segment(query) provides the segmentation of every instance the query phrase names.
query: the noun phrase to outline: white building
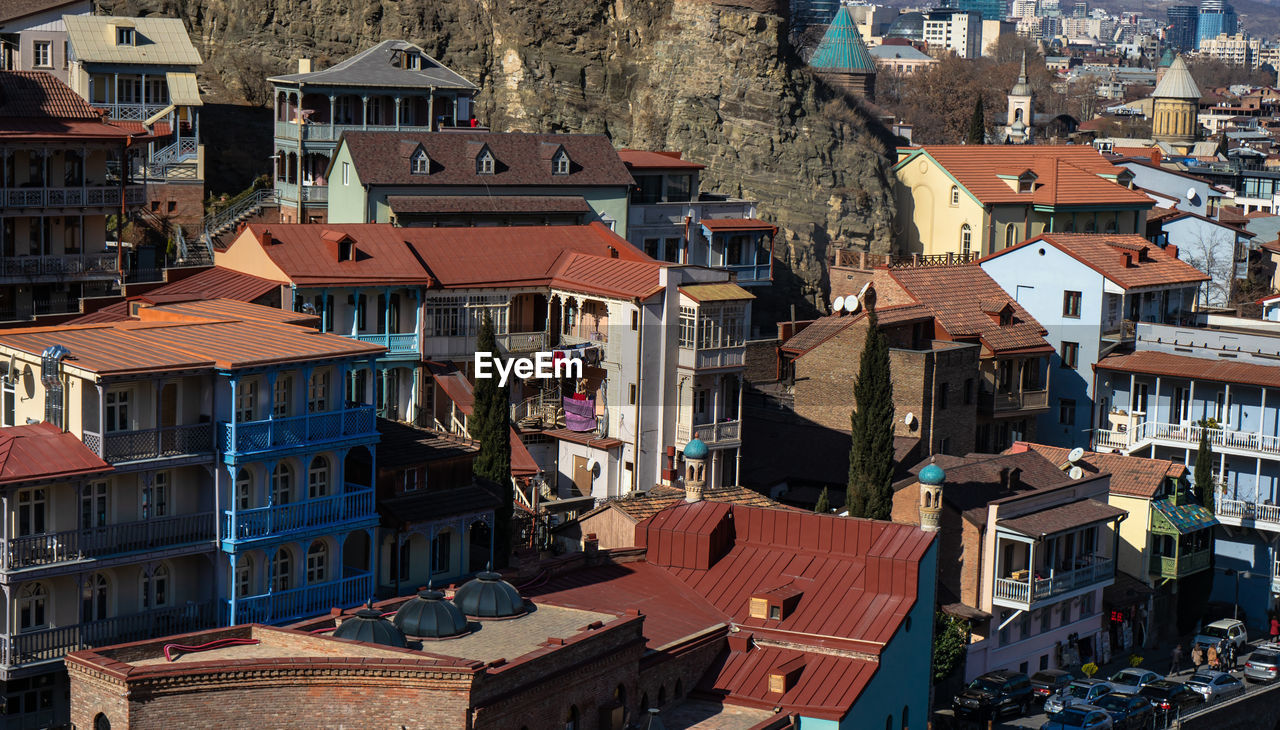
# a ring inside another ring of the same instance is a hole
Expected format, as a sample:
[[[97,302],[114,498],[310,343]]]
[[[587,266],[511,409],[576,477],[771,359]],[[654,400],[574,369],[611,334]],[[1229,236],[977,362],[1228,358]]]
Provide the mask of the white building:
[[[963,58],[978,58],[982,53],[983,28],[980,15],[946,9],[938,9],[924,15],[924,39],[928,45],[929,54],[938,57],[951,52]]]

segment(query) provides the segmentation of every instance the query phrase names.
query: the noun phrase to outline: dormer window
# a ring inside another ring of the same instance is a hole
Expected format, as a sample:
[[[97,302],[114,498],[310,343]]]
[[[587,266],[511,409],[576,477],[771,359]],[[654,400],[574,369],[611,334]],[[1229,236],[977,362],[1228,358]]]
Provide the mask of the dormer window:
[[[568,175],[570,171],[570,160],[566,152],[562,149],[553,157],[553,174],[558,175]]]
[[[353,240],[345,239],[339,242],[339,261],[354,261],[356,257],[356,248]]]
[[[486,175],[494,174],[495,162],[493,155],[488,149],[484,149],[477,157],[477,174]]]
[[[424,175],[429,174],[430,166],[430,160],[425,150],[419,148],[413,155],[411,159],[411,170],[412,174]]]
[[[116,44],[119,46],[136,46],[136,32],[134,28],[130,27],[116,27]]]
[[[1024,174],[1018,178],[1018,193],[1030,193],[1034,191],[1036,176],[1029,174]]]
[[[412,52],[406,52],[405,57],[405,68],[411,70],[419,70],[421,67],[421,57],[419,54]]]

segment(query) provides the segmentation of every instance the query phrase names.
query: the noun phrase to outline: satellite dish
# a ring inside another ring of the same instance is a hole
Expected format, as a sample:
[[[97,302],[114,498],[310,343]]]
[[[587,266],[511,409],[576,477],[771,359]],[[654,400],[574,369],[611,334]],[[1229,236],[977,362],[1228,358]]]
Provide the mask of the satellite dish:
[[[855,297],[846,297],[844,303],[844,310],[850,314],[857,312],[860,307],[860,301]]]
[[[860,301],[865,296],[869,288],[871,282],[869,281],[864,283],[864,284],[858,292],[857,297]]]
[[[1084,471],[1081,467],[1077,466],[1072,466],[1068,473],[1071,479],[1078,480],[1083,477]]]
[[[595,459],[591,459],[587,464],[587,468],[593,479],[599,477],[601,472],[601,465],[599,461]]]
[[[1079,461],[1084,455],[1084,449],[1081,447],[1076,447],[1071,450],[1068,455],[1068,461],[1073,464]]]
[[[904,418],[904,423],[908,426],[913,425],[916,420],[914,413],[908,412]]]
[[[1190,201],[1195,200],[1197,196],[1196,189],[1193,187],[1188,189],[1186,197]]]
[[[845,297],[841,296],[837,296],[832,304],[832,309],[833,313],[839,314],[842,310],[844,306]]]

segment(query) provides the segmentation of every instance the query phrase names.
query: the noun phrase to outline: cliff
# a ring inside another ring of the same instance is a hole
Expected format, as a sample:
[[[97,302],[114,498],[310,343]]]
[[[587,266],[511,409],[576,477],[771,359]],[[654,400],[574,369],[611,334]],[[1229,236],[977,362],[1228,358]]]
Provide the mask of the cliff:
[[[548,0],[445,2],[438,0],[114,0],[99,0],[102,12],[125,14],[160,12],[183,16],[211,67],[229,76],[226,58],[262,57],[264,71],[284,71],[300,57],[316,58],[318,68],[384,38],[407,38],[482,87],[478,115],[499,131],[604,132],[619,146],[683,150],[689,158],[708,164],[703,189],[760,200],[762,215],[779,224],[774,301],[804,299],[813,303],[824,286],[822,260],[832,242],[885,251],[891,239],[893,200],[889,179],[892,150],[887,132],[853,104],[812,77],[787,40],[786,26],[767,0],[739,0],[738,6],[680,0]]]

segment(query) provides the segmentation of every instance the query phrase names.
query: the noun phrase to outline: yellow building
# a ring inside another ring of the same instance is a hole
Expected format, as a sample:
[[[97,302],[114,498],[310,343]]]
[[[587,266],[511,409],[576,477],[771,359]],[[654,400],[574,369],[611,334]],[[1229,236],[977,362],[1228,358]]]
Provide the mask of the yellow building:
[[[973,146],[900,147],[894,171],[899,215],[895,247],[899,257],[970,260],[1001,250],[1044,232],[1094,232],[1144,235],[1146,215],[1155,201],[1132,187],[1132,173],[1111,163],[1093,148],[1084,146]]]
[[[1197,119],[1200,92],[1184,60],[1178,56],[1161,78],[1152,94],[1153,103],[1152,132],[1153,139],[1173,144],[1194,142],[1198,135],[1199,127]]]

